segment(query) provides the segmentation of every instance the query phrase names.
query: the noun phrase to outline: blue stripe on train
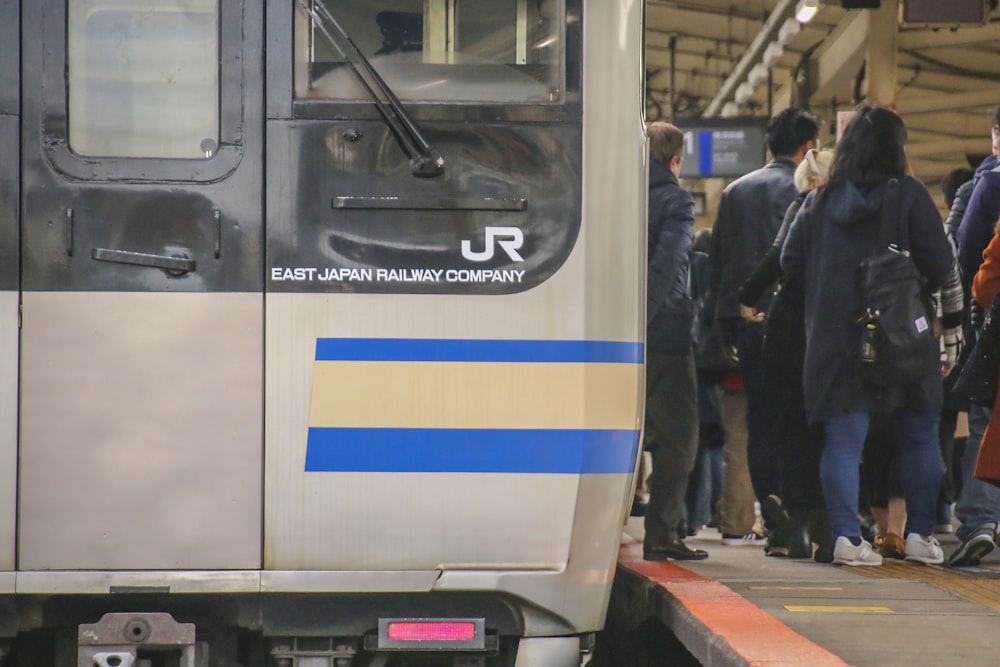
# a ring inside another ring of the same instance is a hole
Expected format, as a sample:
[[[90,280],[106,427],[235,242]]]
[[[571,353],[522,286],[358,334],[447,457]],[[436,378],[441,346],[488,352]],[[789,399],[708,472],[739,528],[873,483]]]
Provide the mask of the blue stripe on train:
[[[305,470],[315,472],[393,472],[595,474],[631,473],[634,469],[639,441],[639,430],[466,429],[320,428],[309,428]]]
[[[642,364],[643,350],[641,343],[602,341],[496,340],[449,339],[378,339],[334,338],[330,339],[317,339],[315,357],[317,361],[484,362],[594,363],[623,363]]]

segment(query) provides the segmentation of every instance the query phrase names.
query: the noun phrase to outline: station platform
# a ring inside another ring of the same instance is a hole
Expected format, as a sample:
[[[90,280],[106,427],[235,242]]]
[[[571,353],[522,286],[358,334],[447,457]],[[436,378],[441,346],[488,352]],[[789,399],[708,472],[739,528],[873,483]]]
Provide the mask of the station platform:
[[[709,552],[708,560],[647,562],[642,559],[642,519],[630,519],[625,528],[609,613],[609,626],[619,633],[667,627],[695,660],[685,664],[713,667],[745,666],[780,667],[993,667],[1000,664],[1000,549],[986,557],[979,567],[953,568],[886,559],[881,567],[850,567],[765,556],[760,546],[722,546],[719,532],[706,528],[686,543]],[[950,535],[938,535],[947,556],[959,542]],[[680,664],[632,657],[633,664]]]

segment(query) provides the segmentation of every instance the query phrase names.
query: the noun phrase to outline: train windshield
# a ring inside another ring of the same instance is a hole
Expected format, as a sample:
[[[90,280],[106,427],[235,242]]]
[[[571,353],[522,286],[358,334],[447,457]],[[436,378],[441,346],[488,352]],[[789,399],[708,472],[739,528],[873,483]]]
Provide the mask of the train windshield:
[[[219,137],[219,53],[218,0],[68,0],[67,9],[69,140],[72,151],[83,156],[209,159],[217,149]]]
[[[401,100],[423,102],[551,103],[562,101],[562,0],[308,0],[311,4],[324,6]],[[317,24],[304,12],[296,12],[295,95],[301,99],[366,100],[370,98],[336,47],[328,43]],[[342,49],[350,56],[350,44],[343,44]]]

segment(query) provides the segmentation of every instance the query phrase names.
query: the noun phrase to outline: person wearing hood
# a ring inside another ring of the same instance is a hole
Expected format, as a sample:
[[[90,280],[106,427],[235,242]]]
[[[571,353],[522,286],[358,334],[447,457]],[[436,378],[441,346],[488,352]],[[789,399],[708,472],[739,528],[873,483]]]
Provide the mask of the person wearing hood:
[[[647,291],[646,400],[644,448],[651,452],[652,466],[648,480],[649,498],[644,517],[644,559],[649,560],[693,560],[707,558],[707,552],[686,546],[685,499],[689,475],[694,465],[698,447],[698,412],[696,375],[693,348],[694,305],[690,288],[690,259],[694,222],[694,198],[678,184],[685,135],[678,128],[666,122],[654,122],[647,127],[650,155],[649,188],[649,225]]]
[[[920,382],[885,389],[863,379],[860,370],[858,314],[863,311],[857,277],[859,264],[879,247],[882,202],[891,181],[895,180],[899,189],[899,219],[907,221],[908,237],[900,244],[907,247],[929,295],[941,287],[952,271],[954,258],[940,215],[929,192],[920,181],[906,174],[905,127],[898,114],[883,108],[862,104],[849,124],[838,147],[827,185],[809,194],[792,224],[780,258],[784,273],[804,281],[805,299],[806,353],[803,373],[806,414],[810,423],[823,424],[824,440],[820,466],[821,483],[834,541],[834,563],[850,565],[881,565],[882,557],[863,539],[858,515],[859,463],[872,414],[881,413],[891,419],[900,440],[903,487],[907,510],[905,558],[925,563],[943,562],[943,553],[933,536],[936,519],[936,504],[943,467],[937,435],[943,396],[941,375],[932,371]]]
[[[822,430],[806,422],[801,379],[805,344],[803,287],[799,281],[785,279],[780,268],[780,256],[790,225],[809,193],[826,182],[833,159],[833,151],[812,149],[795,170],[795,184],[800,193],[789,206],[774,242],[753,273],[741,286],[739,297],[743,319],[764,322],[763,365],[772,391],[775,408],[773,428],[783,488],[782,505],[779,511],[778,531],[782,534],[777,542],[787,548],[784,553],[766,550],[766,555],[786,555],[791,558],[815,558],[823,563],[832,561],[832,548],[819,481],[819,456],[822,449]],[[767,314],[760,313],[754,306],[766,291],[774,291],[774,296]],[[812,540],[819,546],[814,555]]]

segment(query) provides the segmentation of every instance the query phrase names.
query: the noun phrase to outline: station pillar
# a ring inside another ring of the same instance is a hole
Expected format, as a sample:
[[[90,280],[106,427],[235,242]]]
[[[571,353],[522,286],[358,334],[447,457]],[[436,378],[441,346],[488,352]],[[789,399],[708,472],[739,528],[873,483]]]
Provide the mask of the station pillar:
[[[899,0],[881,0],[881,8],[865,10],[868,14],[868,23],[866,41],[866,63],[865,67],[866,97],[869,102],[880,106],[893,107],[895,102],[897,77],[898,15]]]

